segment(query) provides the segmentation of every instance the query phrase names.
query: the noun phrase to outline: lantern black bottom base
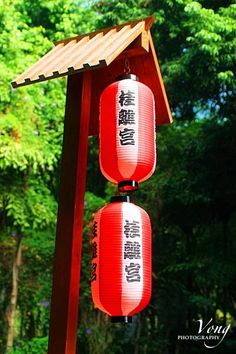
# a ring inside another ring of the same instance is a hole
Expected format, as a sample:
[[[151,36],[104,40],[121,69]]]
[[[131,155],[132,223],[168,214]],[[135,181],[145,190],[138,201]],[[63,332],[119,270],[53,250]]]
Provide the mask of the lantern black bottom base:
[[[121,192],[130,192],[134,191],[138,189],[138,182],[133,180],[123,180],[118,183],[118,190]]]
[[[132,316],[112,316],[111,318],[111,322],[114,323],[132,323]]]

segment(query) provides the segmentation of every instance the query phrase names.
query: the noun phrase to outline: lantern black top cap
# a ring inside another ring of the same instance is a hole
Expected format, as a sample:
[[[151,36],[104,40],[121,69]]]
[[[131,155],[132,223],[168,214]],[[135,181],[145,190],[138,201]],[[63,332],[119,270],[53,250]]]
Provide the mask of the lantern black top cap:
[[[137,77],[135,74],[129,74],[125,73],[121,75],[119,75],[116,79],[116,81],[118,81],[126,79],[130,79],[135,81],[139,81],[138,75]]]
[[[130,196],[115,196],[111,197],[110,201],[111,203],[116,202],[131,202],[131,200]]]

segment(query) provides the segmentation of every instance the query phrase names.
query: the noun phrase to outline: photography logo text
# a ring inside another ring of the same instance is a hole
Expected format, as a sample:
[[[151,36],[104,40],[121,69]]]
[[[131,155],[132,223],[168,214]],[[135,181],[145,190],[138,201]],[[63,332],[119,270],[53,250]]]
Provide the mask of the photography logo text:
[[[195,321],[193,321],[197,323],[197,332],[196,334],[186,335],[178,335],[177,339],[179,340],[188,341],[202,341],[205,347],[208,348],[215,348],[220,345],[225,338],[230,329],[230,324],[225,326],[216,324],[214,323],[212,317],[208,322],[201,319]]]

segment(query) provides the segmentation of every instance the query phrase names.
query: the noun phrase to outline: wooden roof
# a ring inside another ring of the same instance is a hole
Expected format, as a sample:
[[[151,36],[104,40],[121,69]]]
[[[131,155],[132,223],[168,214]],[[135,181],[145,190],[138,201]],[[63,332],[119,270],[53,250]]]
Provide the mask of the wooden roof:
[[[148,18],[139,20],[120,25],[107,28],[94,32],[56,42],[54,48],[45,55],[29,68],[25,71],[12,82],[13,88],[27,85],[81,72],[88,70],[95,69],[93,73],[92,92],[92,96],[99,97],[103,89],[109,84],[114,81],[116,77],[124,72],[124,61],[127,57],[129,60],[131,72],[137,75],[143,83],[147,84],[153,91],[156,101],[157,124],[171,123],[172,119],[155,51],[150,32],[150,28],[154,21],[154,17]],[[93,107],[99,107],[99,102],[94,97]],[[91,114],[98,114],[98,108],[92,110]]]

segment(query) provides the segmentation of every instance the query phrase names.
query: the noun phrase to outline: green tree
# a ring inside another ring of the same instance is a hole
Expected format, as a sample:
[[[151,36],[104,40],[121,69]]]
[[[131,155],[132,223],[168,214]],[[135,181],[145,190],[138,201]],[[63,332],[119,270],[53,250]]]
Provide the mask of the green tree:
[[[4,353],[8,336],[14,337],[17,353],[45,353],[48,330],[58,184],[65,98],[65,80],[61,79],[14,90],[10,88],[9,82],[51,48],[52,41],[154,14],[156,18],[152,31],[175,121],[174,125],[158,128],[158,167],[154,176],[139,188],[135,198],[151,215],[153,227],[153,294],[150,306],[136,317],[131,327],[111,326],[107,317],[93,309],[89,288],[90,258],[89,232],[93,215],[116,190],[100,174],[97,161],[98,155],[97,138],[90,138],[90,149],[86,201],[81,293],[81,310],[78,334],[81,352],[102,353],[194,353],[203,352],[203,348],[192,343],[176,342],[177,334],[187,333],[194,334],[196,330],[193,320],[200,317],[212,318],[219,323],[235,325],[236,312],[235,273],[235,179],[235,132],[236,128],[233,105],[235,94],[235,25],[236,9],[234,1],[149,0],[91,1],[44,1],[0,0],[0,198],[0,334],[0,351]],[[217,351],[223,353],[235,352],[234,343],[227,337]],[[7,327],[6,313],[14,318],[14,325]]]
[[[103,16],[97,20],[105,26],[114,24],[118,18],[120,22],[133,18],[133,14],[155,15],[156,21],[152,29],[157,51],[173,114],[176,120],[172,126],[159,128],[158,135],[158,167],[154,176],[137,192],[137,198],[151,214],[154,235],[153,246],[153,296],[146,318],[141,316],[141,331],[136,327],[135,336],[138,341],[138,350],[142,353],[184,353],[197,352],[205,349],[191,344],[191,348],[177,341],[177,334],[194,334],[198,330],[192,321],[200,316],[224,323],[230,321],[232,327],[235,323],[235,293],[232,286],[235,275],[235,262],[233,257],[235,246],[233,235],[235,231],[235,166],[235,121],[233,105],[235,94],[235,81],[233,74],[235,67],[235,24],[236,10],[234,2],[190,1],[186,0],[172,1],[157,1],[138,2],[137,7],[131,2],[116,1],[112,2],[103,0],[97,2],[97,7]],[[230,350],[230,342],[226,340],[221,349],[222,353]]]
[[[51,290],[51,279],[57,206],[58,174],[61,150],[63,127],[63,119],[65,100],[65,79],[16,90],[11,89],[10,82],[21,72],[32,64],[53,46],[50,41],[82,32],[90,31],[92,25],[91,10],[81,1],[33,2],[19,0],[9,1],[0,1],[0,72],[1,76],[0,83],[1,92],[0,99],[0,225],[1,261],[0,274],[1,288],[0,311],[0,351],[4,352],[5,344],[9,350],[13,344],[14,336],[18,345],[22,339],[27,340],[35,336],[46,336],[48,332],[49,303]]]

